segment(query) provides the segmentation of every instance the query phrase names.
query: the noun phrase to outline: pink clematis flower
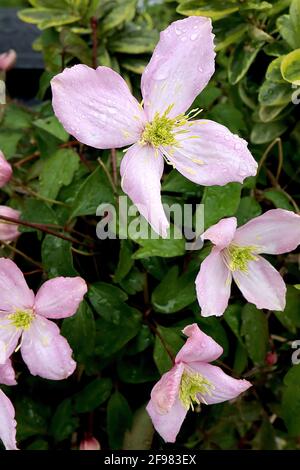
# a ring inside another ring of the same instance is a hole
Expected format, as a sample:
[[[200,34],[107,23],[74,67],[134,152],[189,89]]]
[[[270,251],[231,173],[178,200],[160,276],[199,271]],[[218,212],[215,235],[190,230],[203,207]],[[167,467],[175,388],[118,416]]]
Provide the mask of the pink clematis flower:
[[[245,380],[237,380],[224,373],[222,369],[209,363],[220,357],[223,352],[223,348],[211,338],[200,330],[196,323],[184,328],[183,332],[188,338],[185,344],[177,354],[174,367],[168,372],[164,374],[152,390],[150,403],[146,407],[156,430],[166,442],[174,442],[189,409],[194,409],[194,404],[203,403],[207,405],[224,402],[235,398],[250,387],[251,383]]]
[[[12,175],[12,168],[5,158],[2,152],[0,150],[0,187],[3,187],[10,179]]]
[[[16,441],[16,428],[15,413],[13,405],[9,399],[1,389],[0,392],[0,438],[4,445],[7,450],[17,450]],[[4,364],[0,366],[0,383],[7,385],[15,385],[16,383],[14,370],[13,370],[10,359]]]
[[[222,315],[227,307],[231,289],[232,276],[246,300],[260,309],[264,308],[279,311],[284,310],[285,306],[286,286],[281,276],[271,264],[259,255],[263,253],[277,255],[294,250],[300,244],[300,216],[290,211],[278,209],[268,211],[262,215],[253,219],[237,229],[237,221],[235,217],[223,219],[203,233],[203,239],[208,239],[215,245],[210,254],[202,263],[196,282],[197,295],[203,316]]]
[[[16,348],[20,338],[21,354],[31,373],[51,380],[61,380],[72,374],[75,369],[76,364],[72,358],[72,351],[66,339],[61,335],[58,326],[53,322],[48,320],[68,317],[74,315],[87,290],[86,282],[80,277],[67,278],[59,277],[46,281],[40,288],[36,295],[29,289],[22,273],[15,263],[9,259],[0,258],[0,364],[4,364]]]
[[[14,67],[15,64],[17,59],[17,55],[15,51],[16,50],[10,50],[7,52],[1,53],[0,56],[0,71],[7,71]]]
[[[13,241],[19,237],[20,233],[18,229],[18,225],[16,224],[11,223],[1,219],[1,217],[0,218],[0,241],[9,242]],[[9,207],[0,205],[0,216],[3,216],[12,218],[18,220],[20,216],[20,212],[17,210],[13,209]]]
[[[84,65],[77,65],[65,70],[52,79],[53,107],[56,115],[66,130],[81,142],[99,149],[117,148],[129,145],[121,164],[122,188],[156,232],[165,236],[169,224],[162,206],[160,180],[163,174],[164,160],[193,182],[203,185],[223,185],[229,182],[242,182],[244,178],[256,174],[257,165],[250,153],[244,140],[231,133],[226,127],[206,119],[189,121],[198,114],[198,109],[184,114],[207,84],[215,70],[215,56],[211,20],[205,17],[191,17],[174,22],[160,35],[160,39],[142,76],[141,87],[143,99],[143,106],[132,96],[126,83],[119,74],[109,68],[102,66],[94,70]]]

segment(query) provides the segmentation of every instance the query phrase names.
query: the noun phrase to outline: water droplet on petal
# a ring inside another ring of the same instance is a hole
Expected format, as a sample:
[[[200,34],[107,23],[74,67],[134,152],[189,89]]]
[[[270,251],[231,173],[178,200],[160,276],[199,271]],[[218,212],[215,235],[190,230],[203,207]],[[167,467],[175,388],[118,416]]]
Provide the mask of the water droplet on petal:
[[[198,38],[199,34],[197,33],[193,33],[190,37],[191,41],[194,41]]]

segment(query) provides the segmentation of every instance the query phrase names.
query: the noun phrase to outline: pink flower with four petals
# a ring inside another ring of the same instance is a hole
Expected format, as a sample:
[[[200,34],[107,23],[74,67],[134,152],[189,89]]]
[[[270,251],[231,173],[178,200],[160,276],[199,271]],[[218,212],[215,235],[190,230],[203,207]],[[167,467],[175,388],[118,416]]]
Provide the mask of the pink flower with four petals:
[[[156,232],[165,236],[169,224],[162,205],[160,190],[160,180],[163,174],[164,160],[193,182],[206,186],[215,185],[223,185],[229,182],[242,182],[247,177],[256,174],[257,164],[248,149],[246,141],[231,133],[226,127],[206,119],[191,121],[189,118],[197,116],[198,110],[184,114],[207,84],[215,70],[215,56],[211,20],[205,17],[191,17],[174,22],[160,35],[160,40],[142,76],[141,87],[143,99],[143,106],[132,96],[126,83],[120,75],[109,68],[102,66],[95,70],[83,65],[77,65],[65,70],[52,79],[53,106],[55,114],[68,132],[81,142],[96,148],[105,149],[129,146],[121,163],[122,188]]]
[[[185,344],[177,354],[174,367],[168,372],[164,374],[152,390],[150,400],[147,409],[156,430],[166,442],[174,442],[189,409],[200,403],[209,404],[220,403],[235,398],[250,387],[251,383],[245,380],[237,380],[224,373],[222,369],[209,363],[219,358],[223,352],[223,348],[211,338],[200,330],[196,323],[184,328],[183,332],[188,338]]]
[[[217,224],[205,231],[202,238],[208,239],[215,245],[210,254],[202,263],[196,282],[197,295],[203,316],[222,315],[227,307],[230,295],[232,278],[234,279],[241,292],[248,302],[255,304],[258,309],[266,309],[280,311],[284,310],[285,306],[286,286],[281,276],[273,266],[259,254],[263,253],[276,255],[289,252],[297,248],[300,242],[300,216],[290,211],[278,209],[268,211],[262,215],[251,220],[237,229],[237,221],[235,217],[220,220]]]

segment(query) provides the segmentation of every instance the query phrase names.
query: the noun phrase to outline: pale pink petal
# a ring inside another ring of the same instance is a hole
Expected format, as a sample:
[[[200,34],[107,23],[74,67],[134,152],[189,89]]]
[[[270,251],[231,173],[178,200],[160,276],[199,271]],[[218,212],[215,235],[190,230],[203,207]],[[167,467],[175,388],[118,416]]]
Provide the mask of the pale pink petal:
[[[235,217],[227,218],[221,220],[216,224],[212,226],[205,231],[201,237],[203,240],[207,239],[211,241],[214,245],[218,246],[218,248],[222,249],[228,246],[232,241],[234,237],[236,230],[237,225],[237,221]]]
[[[49,318],[63,318],[71,316],[75,314],[83,298],[87,291],[87,286],[85,281],[80,277],[58,277],[47,281],[43,284],[37,293],[35,300],[35,312],[39,315]]]
[[[169,106],[173,106],[168,116],[174,117],[186,111],[200,92],[204,89],[214,72],[215,68],[214,60],[215,56],[211,20],[203,17],[192,17],[174,22],[164,31],[160,35],[160,39],[154,51],[151,59],[143,74],[141,85],[145,109],[148,119],[152,120],[156,112],[163,114]]]
[[[156,430],[164,440],[165,442],[169,442],[174,443],[176,439],[178,433],[185,418],[187,411],[182,404],[178,397],[171,410],[166,414],[160,414],[151,399],[146,408],[146,409],[151,419]]]
[[[76,368],[76,364],[72,358],[72,351],[66,339],[61,335],[57,325],[43,317],[37,316],[35,320],[33,321],[29,330],[24,331],[22,340],[21,353],[24,361],[27,365],[31,374],[39,376],[48,379],[57,380],[61,380],[66,378],[72,374]]]
[[[224,373],[220,367],[214,366],[210,364],[206,364],[201,362],[191,364],[191,368],[204,377],[213,385],[210,391],[211,394],[206,394],[202,396],[198,395],[199,400],[204,403],[209,404],[213,404],[231,400],[235,398],[252,386],[252,384],[246,380],[241,380],[235,379]]]
[[[196,323],[184,327],[183,332],[188,338],[183,346],[178,353],[175,359],[176,363],[183,362],[188,364],[197,361],[210,362],[215,360],[220,357],[223,352],[223,348],[217,343],[209,336],[202,332]]]
[[[127,194],[138,209],[155,231],[165,237],[169,224],[164,211],[162,204],[160,191],[161,187],[160,180],[163,172],[164,164],[162,156],[151,147],[147,145],[143,146],[136,144],[128,150],[122,160],[120,169],[122,178],[121,184],[123,191]]]
[[[0,150],[0,187],[3,187],[10,179],[12,175],[12,168],[5,158],[3,153]]]
[[[15,413],[14,408],[11,402],[7,396],[0,390],[0,438],[5,446],[6,450],[17,450],[16,441],[16,428]]]
[[[139,140],[145,121],[145,115],[140,105],[132,95],[126,83],[120,75],[109,68],[101,66],[95,70],[85,65],[77,65],[66,69],[51,80],[53,98],[52,103],[55,114],[67,131],[81,142],[90,146],[102,149],[120,147],[129,145]]]
[[[238,136],[233,134],[224,126],[209,120],[196,120],[180,128],[183,132],[177,134],[178,146],[162,150],[178,171],[191,181],[205,186],[216,185],[224,185],[230,182],[238,182],[242,183],[246,177],[253,176],[257,173],[257,164],[247,147],[247,142]]]
[[[18,225],[1,219],[1,217],[0,218],[0,241],[9,242],[10,242],[16,239],[20,234],[20,233],[18,229]],[[14,219],[19,220],[20,216],[20,212],[17,210],[13,209],[9,207],[0,205],[0,216],[1,216],[9,217]]]
[[[17,328],[11,324],[11,320],[9,319],[7,315],[0,313],[0,364],[5,364],[16,348],[20,337],[23,330]]]
[[[6,72],[12,68],[15,64],[17,59],[17,55],[15,50],[12,49],[8,51],[1,54],[0,55],[0,71],[4,71]]]
[[[218,316],[222,315],[227,307],[230,295],[232,277],[229,270],[225,264],[218,248],[213,248],[211,254],[207,256],[205,260],[202,262],[199,273],[196,279],[196,286],[198,302],[201,308],[201,315],[206,317],[213,315]]]
[[[20,309],[31,309],[34,303],[34,294],[28,287],[22,272],[12,260],[4,258],[0,258],[0,311],[11,313],[17,308]]]
[[[234,243],[245,246],[256,246],[259,248],[256,251],[261,253],[278,254],[289,252],[295,250],[300,243],[300,216],[290,211],[281,209],[274,209],[268,211],[262,215],[253,219],[238,229],[234,238]]]
[[[165,414],[169,412],[175,403],[176,399],[178,395],[182,374],[184,370],[184,365],[180,363],[175,365],[170,371],[166,372],[156,384],[153,388],[151,394],[151,399],[158,412],[161,414]]]
[[[258,309],[266,309],[279,311],[283,311],[285,307],[286,286],[279,272],[267,261],[263,257],[258,256],[256,261],[250,261],[248,264],[248,272],[238,271],[233,271],[233,277],[241,292],[248,302],[255,304]]]
[[[12,366],[11,360],[9,359],[8,359],[5,364],[1,364],[0,367],[0,384],[4,384],[9,386],[13,385],[16,385],[15,372]]]

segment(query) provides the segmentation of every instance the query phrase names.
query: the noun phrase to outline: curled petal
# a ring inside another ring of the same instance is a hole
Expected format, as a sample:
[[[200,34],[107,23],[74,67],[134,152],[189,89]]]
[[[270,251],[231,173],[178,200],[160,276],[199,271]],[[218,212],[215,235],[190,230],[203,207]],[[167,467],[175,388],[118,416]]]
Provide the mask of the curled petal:
[[[14,408],[11,402],[7,396],[0,390],[0,438],[5,446],[6,450],[17,450],[16,441],[16,428],[15,413]]]
[[[107,67],[99,67],[95,70],[85,65],[76,65],[53,77],[51,82],[53,97],[52,103],[55,114],[67,131],[81,142],[94,147],[102,149],[120,147],[130,145],[138,140],[144,127],[145,119],[143,110],[131,93],[126,83],[120,75]]]
[[[163,150],[180,173],[193,182],[206,186],[215,185],[224,185],[230,182],[238,182],[242,183],[246,177],[253,176],[257,173],[257,164],[247,147],[247,142],[243,139],[233,134],[224,126],[209,120],[192,121],[181,128],[182,133],[176,135],[180,146]]]
[[[48,379],[57,380],[61,380],[66,378],[74,372],[76,364],[72,358],[72,351],[66,339],[61,335],[58,327],[52,322],[38,315],[27,331],[24,331],[22,340],[21,351],[22,356],[29,369],[30,373]]]
[[[235,235],[234,242],[237,244],[245,246],[258,246],[257,252],[272,254],[280,254],[292,251],[300,244],[300,216],[290,211],[281,209],[274,209],[268,211],[262,215],[253,219],[238,229]]]
[[[28,287],[22,272],[12,260],[4,258],[0,258],[0,311],[4,311],[10,313],[12,313],[16,308],[25,310],[27,309],[31,309],[34,303],[34,294]]]
[[[36,295],[35,304],[35,310],[38,315],[41,315],[47,318],[63,318],[71,316],[75,314],[83,298],[87,291],[87,286],[85,281],[80,277],[58,277],[47,281],[43,284]]]
[[[192,17],[174,22],[164,31],[160,35],[160,39],[153,53],[152,57],[143,74],[141,85],[145,109],[148,119],[152,120],[156,112],[162,114],[171,106],[170,117],[174,117],[186,111],[200,92],[204,89],[214,72],[214,60],[215,56],[211,20],[203,17]]]
[[[0,366],[0,383],[3,384],[10,386],[12,385],[16,385],[15,372],[12,366],[11,360],[9,358],[6,363],[1,365]]]
[[[179,392],[180,383],[182,374],[184,369],[184,365],[180,363],[175,365],[172,369],[163,375],[153,388],[151,394],[151,398],[152,402],[156,409],[159,414],[165,414],[169,412],[174,405]]]
[[[185,418],[187,411],[182,404],[178,397],[171,410],[166,414],[161,414],[157,412],[157,409],[151,399],[146,409],[151,419],[156,430],[164,440],[165,442],[169,442],[174,443],[176,439],[178,433]]]
[[[12,168],[5,158],[3,153],[0,150],[0,187],[3,187],[10,179],[12,175]]]
[[[19,237],[20,233],[18,229],[18,225],[10,222],[5,221],[0,219],[0,241],[9,242],[13,241],[14,240]],[[18,220],[20,216],[20,212],[9,207],[0,205],[0,215],[3,216],[12,218]]]
[[[126,153],[121,163],[122,189],[130,198],[144,217],[157,233],[166,236],[167,230],[169,224],[164,211],[162,204],[160,191],[161,187],[160,180],[163,172],[164,164],[162,156],[154,150],[151,146],[135,144]]]
[[[236,283],[243,295],[248,301],[256,305],[258,309],[266,309],[279,311],[283,311],[285,307],[286,287],[284,282],[281,276],[275,268],[267,261],[263,257],[258,256],[256,261],[250,261],[248,264],[248,272],[238,271],[233,271],[233,277]]]
[[[223,348],[215,342],[212,338],[201,331],[197,324],[193,324],[185,327],[183,332],[188,338],[184,346],[181,348],[176,357],[176,363],[181,361],[188,364],[197,361],[210,362],[216,360],[223,352]]]
[[[225,264],[218,248],[213,248],[211,254],[202,262],[199,273],[196,279],[196,286],[198,302],[201,308],[201,316],[209,316],[213,315],[218,316],[222,315],[227,307],[230,295],[232,277],[229,270]]]
[[[223,219],[216,224],[212,226],[204,232],[201,238],[210,240],[211,242],[219,248],[222,249],[228,246],[232,241],[234,237],[236,230],[237,225],[237,221],[235,217]]]
[[[199,400],[204,403],[209,404],[213,404],[222,402],[236,398],[238,396],[252,386],[252,384],[246,380],[239,380],[231,377],[223,372],[221,368],[210,364],[206,364],[201,362],[197,362],[192,364],[192,368],[197,372],[207,379],[212,385],[210,390],[210,394],[206,394],[202,396],[198,396]]]

